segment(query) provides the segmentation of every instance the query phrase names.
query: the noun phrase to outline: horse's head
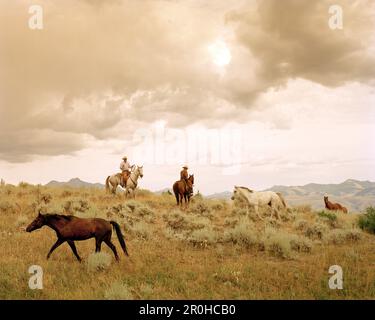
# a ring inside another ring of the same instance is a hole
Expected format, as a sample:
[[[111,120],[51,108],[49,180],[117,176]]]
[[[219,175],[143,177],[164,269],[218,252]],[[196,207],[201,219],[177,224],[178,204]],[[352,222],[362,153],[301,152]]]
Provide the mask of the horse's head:
[[[194,174],[193,174],[189,175],[188,181],[189,180],[193,186],[194,184]]]
[[[234,189],[233,194],[231,198],[231,200],[235,200],[236,195],[237,197],[238,187],[236,186],[234,186]]]
[[[232,200],[236,200],[234,199],[239,196],[245,197],[244,193],[246,192],[251,193],[255,192],[254,191],[246,187],[244,187],[234,186],[234,189],[233,194],[231,198]]]
[[[26,229],[27,232],[31,232],[40,228],[45,225],[45,219],[44,215],[39,212],[37,217],[32,221]]]
[[[328,201],[328,196],[326,195],[324,195],[324,200],[325,202]]]
[[[137,169],[136,170],[138,175],[142,178],[143,178],[143,166],[137,166]]]

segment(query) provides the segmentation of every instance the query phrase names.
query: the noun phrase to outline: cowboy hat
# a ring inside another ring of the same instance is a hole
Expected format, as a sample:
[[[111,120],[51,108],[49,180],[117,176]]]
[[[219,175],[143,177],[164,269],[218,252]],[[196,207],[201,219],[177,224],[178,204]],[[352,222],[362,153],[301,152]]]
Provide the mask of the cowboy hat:
[[[182,168],[188,169],[188,166],[186,165],[185,164]]]
[[[125,157],[122,157],[122,159],[127,159],[127,156],[123,156]]]

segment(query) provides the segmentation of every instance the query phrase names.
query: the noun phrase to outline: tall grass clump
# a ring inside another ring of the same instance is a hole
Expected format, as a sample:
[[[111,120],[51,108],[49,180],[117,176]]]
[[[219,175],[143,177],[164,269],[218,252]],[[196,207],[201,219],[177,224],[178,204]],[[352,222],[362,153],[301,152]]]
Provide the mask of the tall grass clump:
[[[19,215],[21,216],[18,216],[15,222],[16,229],[17,228],[23,227],[25,226],[30,222],[31,222],[29,218],[28,217],[24,215]]]

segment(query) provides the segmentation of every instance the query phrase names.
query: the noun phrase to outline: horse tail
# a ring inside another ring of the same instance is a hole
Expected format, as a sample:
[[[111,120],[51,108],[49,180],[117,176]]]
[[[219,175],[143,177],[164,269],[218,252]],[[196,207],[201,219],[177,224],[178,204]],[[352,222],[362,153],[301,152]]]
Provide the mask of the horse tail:
[[[126,255],[129,256],[126,245],[124,237],[121,231],[120,227],[118,223],[114,221],[110,221],[110,223],[114,228],[116,232],[118,239],[123,250]]]
[[[283,205],[286,209],[287,207],[285,200],[282,195],[282,194],[278,192],[275,194],[277,194],[282,202]]]
[[[110,187],[109,182],[110,177],[109,175],[106,179],[105,183],[106,191],[109,192],[110,191]]]

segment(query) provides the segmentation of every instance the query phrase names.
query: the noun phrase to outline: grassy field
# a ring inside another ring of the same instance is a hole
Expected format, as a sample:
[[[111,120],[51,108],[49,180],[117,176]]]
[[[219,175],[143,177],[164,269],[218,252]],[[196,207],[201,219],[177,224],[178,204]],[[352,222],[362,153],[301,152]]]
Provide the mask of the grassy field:
[[[174,197],[167,194],[155,195],[147,191],[139,191],[136,200],[124,200],[123,195],[114,196],[105,194],[104,190],[86,189],[49,188],[21,184],[16,187],[8,185],[0,187],[0,299],[375,299],[375,236],[364,232],[357,228],[358,215],[330,214],[312,211],[307,205],[288,209],[280,221],[268,218],[268,212],[263,212],[264,221],[260,220],[240,202],[233,203],[220,200],[211,200],[195,197],[188,210],[180,210],[176,207]],[[129,258],[124,255],[114,233],[113,242],[120,253],[121,262],[116,263],[109,248],[103,243],[101,254],[94,254],[95,243],[93,239],[75,243],[83,260],[81,264],[77,262],[68,245],[64,244],[56,250],[47,262],[46,255],[56,239],[54,231],[46,227],[32,233],[25,233],[25,227],[35,218],[38,208],[42,208],[42,212],[72,214],[82,217],[100,217],[118,222],[123,230],[129,251]],[[329,275],[328,270],[331,265],[341,265],[344,275],[344,290],[331,290],[328,286]],[[42,290],[31,290],[28,286],[29,277],[28,268],[32,265],[41,265],[44,273]]]

